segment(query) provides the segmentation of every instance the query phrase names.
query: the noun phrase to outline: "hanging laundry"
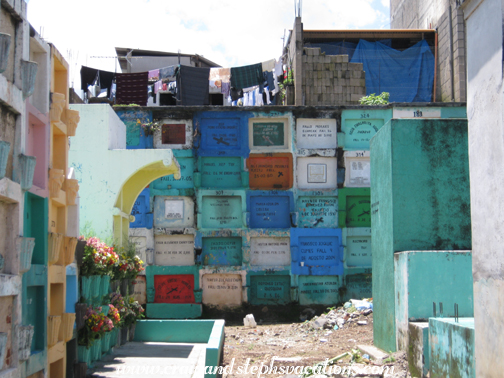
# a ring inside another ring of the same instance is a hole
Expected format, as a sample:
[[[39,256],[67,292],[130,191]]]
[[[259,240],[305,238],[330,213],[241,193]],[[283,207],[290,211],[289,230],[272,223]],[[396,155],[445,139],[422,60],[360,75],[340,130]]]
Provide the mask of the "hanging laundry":
[[[116,74],[116,83],[117,87],[116,92],[116,104],[122,104],[126,105],[131,104],[136,104],[142,106],[147,106],[148,94],[147,88],[148,86],[148,72],[142,72],[140,73],[120,73]]]
[[[264,92],[266,96],[266,102],[269,106],[271,103],[269,89],[269,87],[265,87],[264,90]]]
[[[230,91],[231,87],[230,82],[222,82],[221,87],[221,93],[226,97],[230,96]]]
[[[170,66],[164,67],[159,69],[159,78],[160,80],[170,78],[175,76],[175,71],[178,66],[176,65],[172,65],[174,66]]]
[[[154,84],[154,93],[156,93],[161,90],[162,90],[163,82],[160,80],[158,81]]]
[[[238,89],[231,87],[230,92],[231,97],[233,101],[237,101],[239,99],[243,97],[243,91],[242,89]]]
[[[203,68],[186,66],[180,65],[176,71],[177,89],[177,105],[209,105],[209,76],[210,68]]]
[[[275,59],[272,59],[262,63],[262,70],[268,72],[272,72],[273,68],[275,67],[276,61]]]
[[[257,106],[262,106],[264,105],[263,98],[263,88],[262,91],[259,87],[255,89],[254,93],[255,101],[254,105]]]
[[[154,81],[158,81],[159,79],[159,69],[155,69],[155,70],[148,71],[148,79]]]
[[[225,82],[229,83],[231,75],[230,68],[217,68],[213,67],[215,68],[210,68],[210,71],[209,80],[215,80],[215,81],[219,80],[224,83]]]
[[[107,97],[110,97],[110,89],[113,81],[116,75],[114,72],[104,71],[98,70],[90,67],[82,66],[80,71],[81,79],[81,89],[86,93],[89,85],[92,85],[98,75],[99,80],[101,89],[107,89]]]
[[[283,63],[281,56],[276,62],[274,69],[275,74],[277,74],[274,76],[279,76],[283,74],[283,69],[282,71]]]
[[[263,83],[262,63],[251,65],[231,68],[231,85],[233,88],[240,89],[249,87]]]
[[[273,71],[268,71],[264,73],[265,75],[265,81],[267,82],[267,86],[270,88],[274,88],[274,75]]]

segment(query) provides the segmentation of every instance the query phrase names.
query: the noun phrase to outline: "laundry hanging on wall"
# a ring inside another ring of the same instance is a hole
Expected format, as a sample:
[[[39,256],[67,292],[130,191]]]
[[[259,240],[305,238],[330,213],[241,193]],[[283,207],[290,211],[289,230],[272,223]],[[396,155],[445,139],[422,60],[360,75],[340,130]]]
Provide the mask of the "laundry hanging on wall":
[[[263,80],[262,62],[257,64],[249,65],[248,66],[234,67],[231,68],[231,87],[238,89],[241,89],[258,85],[262,84]]]
[[[135,104],[146,107],[148,99],[148,72],[141,72],[139,73],[120,73],[116,74],[116,104],[121,104],[126,105],[131,104]]]
[[[85,66],[81,66],[80,74],[81,76],[81,88],[86,94],[88,90],[88,86],[92,85],[98,80],[100,84],[100,89],[107,89],[107,97],[111,96],[110,89],[112,86],[113,81],[117,73],[106,71],[100,70],[92,68]]]
[[[185,66],[181,65],[176,69],[177,101],[177,105],[209,105],[209,78],[210,68],[204,68]]]

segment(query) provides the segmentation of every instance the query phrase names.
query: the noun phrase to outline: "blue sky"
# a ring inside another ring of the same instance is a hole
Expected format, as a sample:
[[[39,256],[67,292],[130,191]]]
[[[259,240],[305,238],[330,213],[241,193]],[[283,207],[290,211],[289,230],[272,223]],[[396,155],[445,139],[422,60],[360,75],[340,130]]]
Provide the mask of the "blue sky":
[[[200,54],[224,67],[232,67],[257,63],[279,57],[282,51],[283,38],[293,26],[295,15],[295,0],[257,0],[253,1],[233,0],[221,0],[213,2],[206,0],[86,0],[28,0],[28,20],[45,40],[54,44],[70,65],[71,82],[76,81],[82,65],[110,71],[116,70],[115,47],[136,48],[150,50]],[[389,29],[389,0],[304,0],[302,4],[302,20],[305,30],[316,29]]]

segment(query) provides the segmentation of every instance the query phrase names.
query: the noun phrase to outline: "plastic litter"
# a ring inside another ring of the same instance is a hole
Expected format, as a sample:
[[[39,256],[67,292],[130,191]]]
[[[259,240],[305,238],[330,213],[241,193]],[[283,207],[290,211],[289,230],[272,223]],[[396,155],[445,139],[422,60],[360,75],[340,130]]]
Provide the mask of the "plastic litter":
[[[360,311],[369,309],[373,309],[373,303],[365,300],[361,300],[351,299],[351,303],[356,309]]]
[[[249,327],[256,327],[257,325],[253,314],[249,314],[243,319],[244,323],[244,326]]]

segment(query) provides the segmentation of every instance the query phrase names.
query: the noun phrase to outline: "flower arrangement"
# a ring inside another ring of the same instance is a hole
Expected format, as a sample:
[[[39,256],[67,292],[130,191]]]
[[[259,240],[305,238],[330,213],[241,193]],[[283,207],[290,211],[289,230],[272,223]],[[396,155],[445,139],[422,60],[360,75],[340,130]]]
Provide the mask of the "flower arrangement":
[[[119,261],[119,257],[112,246],[111,248],[94,236],[87,239],[84,249],[83,262],[82,262],[80,274],[83,276],[102,275],[112,275],[113,272]]]
[[[107,316],[101,313],[101,307],[93,308],[92,306],[87,308],[86,314],[84,317],[84,327],[79,330],[78,340],[78,344],[83,346],[90,347],[95,341],[99,339],[107,332],[111,331],[114,327],[113,321]]]
[[[136,279],[139,273],[144,270],[143,264],[144,262],[135,254],[136,252],[134,245],[128,245],[126,248],[122,247],[116,247],[116,249],[119,253],[119,261],[114,267],[112,276],[114,280],[129,279]]]
[[[110,300],[111,304],[115,307],[118,312],[120,316],[120,327],[127,327],[135,323],[139,319],[144,318],[144,308],[136,301],[131,297],[124,298],[121,294],[116,292],[110,294]]]
[[[137,125],[141,125],[140,126],[145,136],[153,135],[155,131],[160,131],[161,129],[161,124],[158,122],[153,121],[151,122],[143,122],[139,119],[137,119]]]
[[[129,306],[132,312],[134,313],[135,317],[135,321],[140,319],[144,318],[144,313],[145,311],[138,301],[135,301],[131,296],[129,299]]]
[[[108,318],[111,320],[114,327],[118,327],[120,323],[121,319],[119,312],[119,311],[114,305],[110,304],[109,307]]]

